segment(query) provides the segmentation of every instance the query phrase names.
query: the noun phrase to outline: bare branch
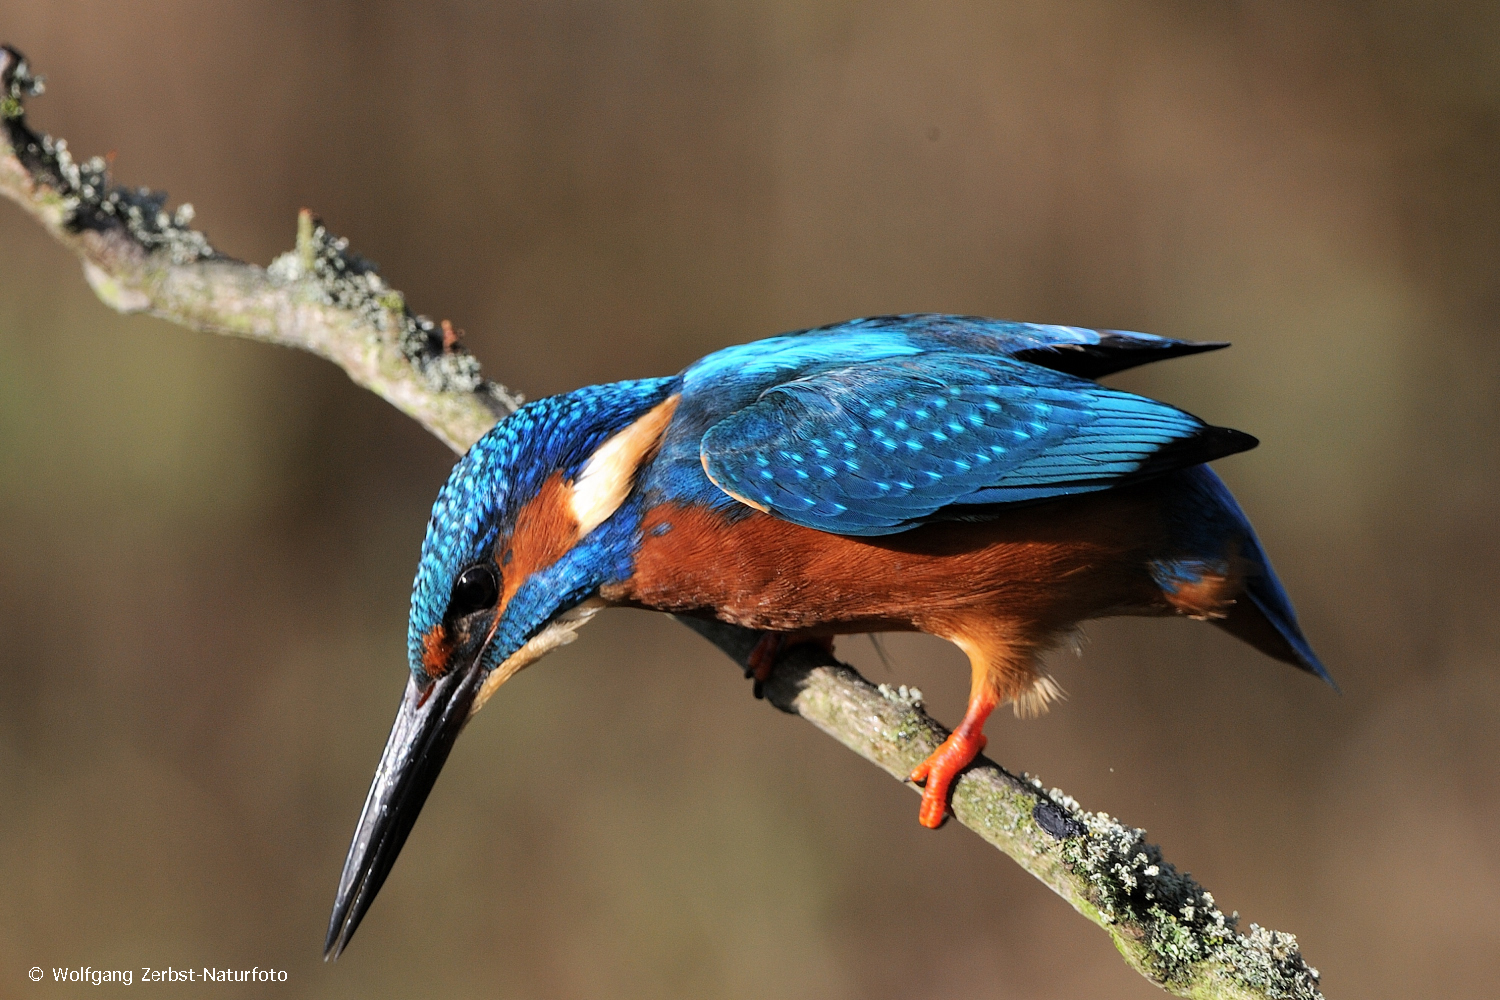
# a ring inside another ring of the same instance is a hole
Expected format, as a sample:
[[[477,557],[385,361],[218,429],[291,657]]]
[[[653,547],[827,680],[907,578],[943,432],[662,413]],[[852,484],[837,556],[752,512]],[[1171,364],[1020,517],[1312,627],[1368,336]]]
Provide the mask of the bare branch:
[[[264,268],[222,256],[194,229],[188,204],[168,215],[165,194],[111,185],[103,160],[73,161],[65,142],[36,134],[25,123],[24,100],[42,90],[20,53],[5,47],[0,56],[0,189],[81,259],[87,280],[104,302],[122,312],[145,312],[203,331],[244,336],[312,351],[340,365],[354,381],[390,401],[460,453],[519,404],[519,397],[480,376],[478,362],[458,342],[450,326],[409,312],[403,297],[305,210],[299,217],[296,247]],[[1246,1000],[1317,1000],[1318,972],[1304,964],[1294,936],[1251,926],[1247,936],[1200,885],[1167,862],[1141,831],[1083,809],[1063,792],[1014,775],[982,757],[955,782],[952,805],[957,820],[1000,849],[1110,935],[1129,966],[1176,996]],[[902,781],[948,734],[922,710],[919,692],[872,686],[850,668],[805,645],[789,652],[764,687],[773,705],[805,719]],[[681,619],[744,667],[758,634],[723,623]]]

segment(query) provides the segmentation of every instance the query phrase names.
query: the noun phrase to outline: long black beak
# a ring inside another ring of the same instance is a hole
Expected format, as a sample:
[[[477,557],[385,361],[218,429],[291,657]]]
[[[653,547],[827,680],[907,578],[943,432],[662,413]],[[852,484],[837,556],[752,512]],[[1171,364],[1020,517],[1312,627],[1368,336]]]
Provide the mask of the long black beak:
[[[337,959],[349,942],[393,866],[467,718],[484,675],[476,657],[474,662],[425,685],[410,679],[372,783],[341,876],[325,945],[324,960]]]

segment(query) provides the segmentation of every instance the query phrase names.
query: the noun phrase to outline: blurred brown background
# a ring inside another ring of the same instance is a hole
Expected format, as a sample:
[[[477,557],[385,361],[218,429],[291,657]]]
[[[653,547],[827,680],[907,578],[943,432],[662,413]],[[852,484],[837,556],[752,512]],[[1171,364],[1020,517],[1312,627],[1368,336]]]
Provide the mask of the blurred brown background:
[[[594,381],[668,373],[714,348],[802,326],[888,311],[952,311],[1235,341],[1234,350],[1170,363],[1114,380],[1263,438],[1260,450],[1219,463],[1264,538],[1343,697],[1201,624],[1136,620],[1095,624],[1086,654],[1054,664],[1071,698],[1040,722],[994,718],[991,754],[1141,827],[1248,922],[1295,931],[1332,997],[1494,997],[1500,970],[1500,683],[1495,615],[1500,361],[1500,14],[1482,2],[743,3],[340,3],[107,4],[0,0],[0,33],[50,79],[31,119],[85,156],[113,150],[118,179],[170,190],[224,252],[263,263],[291,244],[297,208],[315,208],[422,311],[456,321],[491,375],[535,397]],[[767,709],[716,651],[665,618],[615,612],[505,690],[464,737],[381,898],[341,962],[319,957],[339,865],[402,686],[407,595],[430,503],[453,458],[414,424],[315,358],[111,314],[91,296],[74,261],[8,203],[0,223],[0,996],[68,995],[24,978],[29,966],[276,966],[289,982],[214,995],[781,998],[1160,996],[1119,961],[1106,936],[963,828],[919,829],[915,796],[806,725]],[[937,641],[892,638],[890,670],[863,639],[840,645],[873,679],[920,684],[938,717],[957,721],[968,681],[961,655]]]

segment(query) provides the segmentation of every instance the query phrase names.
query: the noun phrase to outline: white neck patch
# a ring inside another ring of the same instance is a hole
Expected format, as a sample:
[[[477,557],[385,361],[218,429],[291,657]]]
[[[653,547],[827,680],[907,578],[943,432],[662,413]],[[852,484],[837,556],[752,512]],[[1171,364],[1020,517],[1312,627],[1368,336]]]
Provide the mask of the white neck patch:
[[[570,510],[578,525],[577,538],[582,539],[612,515],[626,499],[634,486],[637,471],[655,450],[674,412],[680,397],[674,394],[604,442],[590,457],[573,483],[569,502]]]

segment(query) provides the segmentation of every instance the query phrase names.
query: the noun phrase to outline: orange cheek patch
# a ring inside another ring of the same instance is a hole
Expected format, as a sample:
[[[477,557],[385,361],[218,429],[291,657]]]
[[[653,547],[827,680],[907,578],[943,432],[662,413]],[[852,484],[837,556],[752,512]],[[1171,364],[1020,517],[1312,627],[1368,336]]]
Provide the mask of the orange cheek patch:
[[[429,677],[436,678],[445,673],[452,651],[452,643],[443,625],[439,624],[435,626],[424,635],[422,642],[423,651],[422,660],[424,670]]]
[[[552,565],[574,545],[578,537],[579,524],[571,508],[571,489],[563,480],[561,472],[556,472],[544,483],[537,496],[519,510],[506,550],[511,554],[510,562],[502,567],[503,589],[499,607],[503,610],[520,586],[532,575]]]

